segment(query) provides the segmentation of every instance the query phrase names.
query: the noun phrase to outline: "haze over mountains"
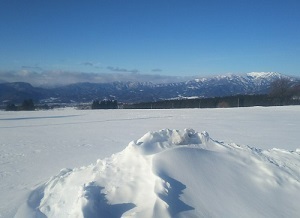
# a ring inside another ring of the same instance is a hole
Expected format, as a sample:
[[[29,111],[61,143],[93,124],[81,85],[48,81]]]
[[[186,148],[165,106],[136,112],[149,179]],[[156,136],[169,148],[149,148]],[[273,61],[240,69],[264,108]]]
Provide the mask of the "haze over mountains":
[[[181,77],[171,76],[143,74],[133,71],[128,71],[124,69],[117,70],[117,68],[114,73],[82,73],[78,72],[58,71],[42,71],[44,72],[36,71],[25,70],[17,71],[10,71],[0,72],[0,83],[7,82],[25,82],[37,87],[52,87],[50,88],[61,86],[78,83],[90,82],[91,83],[109,83],[118,81],[121,82],[145,82],[150,81],[153,83],[161,83],[180,82],[192,79],[192,77]]]
[[[173,77],[154,75],[143,75],[135,73],[129,74],[116,74],[112,75],[100,74],[56,74],[62,77],[55,77],[55,75],[36,73],[22,74],[0,74],[0,103],[4,104],[8,102],[18,103],[30,98],[39,103],[79,103],[90,102],[96,99],[105,99],[103,98],[115,99],[121,102],[132,102],[155,101],[163,99],[190,97],[207,97],[226,96],[242,94],[264,94],[268,93],[271,83],[275,80],[282,78],[287,78],[293,81],[298,81],[300,78],[286,76],[278,73],[270,72],[254,72],[240,75],[232,74],[200,78]]]

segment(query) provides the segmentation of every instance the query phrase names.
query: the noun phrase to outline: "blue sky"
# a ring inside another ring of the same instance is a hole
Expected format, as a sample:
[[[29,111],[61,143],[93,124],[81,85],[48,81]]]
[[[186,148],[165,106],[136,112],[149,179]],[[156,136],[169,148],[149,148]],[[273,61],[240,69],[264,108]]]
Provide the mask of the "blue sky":
[[[158,74],[174,76],[208,75],[212,74],[235,73],[243,73],[255,71],[274,71],[290,75],[300,75],[300,0],[198,0],[100,0],[96,1],[58,0],[0,0],[0,71],[14,70],[43,71],[56,71],[106,73],[127,73]]]

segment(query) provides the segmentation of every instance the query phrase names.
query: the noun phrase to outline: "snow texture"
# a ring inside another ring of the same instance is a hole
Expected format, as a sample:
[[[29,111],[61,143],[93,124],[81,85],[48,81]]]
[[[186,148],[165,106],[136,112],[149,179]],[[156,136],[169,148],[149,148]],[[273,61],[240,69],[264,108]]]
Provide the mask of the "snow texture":
[[[159,217],[299,217],[300,187],[300,150],[298,137],[300,119],[298,106],[287,107],[212,109],[156,110],[117,110],[79,111],[72,109],[49,111],[21,112],[0,112],[0,193],[0,218],[21,217]],[[199,128],[208,132],[197,132]],[[129,143],[133,139],[138,139]]]
[[[89,166],[72,169],[64,169],[57,175],[31,193],[27,201],[26,211],[30,211],[30,218],[33,214],[37,217],[168,217],[296,217],[300,214],[299,204],[300,198],[300,157],[299,153],[279,149],[263,150],[240,145],[221,143],[211,139],[207,132],[198,133],[191,129],[181,131],[165,129],[154,132],[149,132],[139,139],[130,143],[123,151]],[[22,208],[18,213],[21,217],[26,214]]]

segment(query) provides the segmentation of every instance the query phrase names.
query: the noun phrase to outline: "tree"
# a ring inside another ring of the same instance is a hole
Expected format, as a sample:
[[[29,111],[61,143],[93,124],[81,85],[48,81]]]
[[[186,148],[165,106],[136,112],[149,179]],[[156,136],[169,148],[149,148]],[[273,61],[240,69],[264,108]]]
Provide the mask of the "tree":
[[[300,82],[296,83],[296,84],[292,86],[291,91],[292,95],[295,96],[300,96]]]
[[[16,105],[12,103],[8,104],[6,107],[6,111],[17,111],[18,109]]]
[[[92,104],[92,109],[116,109],[118,108],[118,104],[116,100],[108,100],[106,99],[100,102],[98,100],[94,100]]]
[[[100,109],[100,105],[98,100],[94,100],[92,104],[92,109]]]
[[[26,99],[28,100],[24,100],[22,104],[22,108],[21,106],[22,110],[28,111],[32,111],[35,110],[35,107],[32,99]]]
[[[273,97],[286,98],[291,96],[291,85],[292,85],[290,80],[286,78],[281,78],[272,82],[270,86],[270,95]]]

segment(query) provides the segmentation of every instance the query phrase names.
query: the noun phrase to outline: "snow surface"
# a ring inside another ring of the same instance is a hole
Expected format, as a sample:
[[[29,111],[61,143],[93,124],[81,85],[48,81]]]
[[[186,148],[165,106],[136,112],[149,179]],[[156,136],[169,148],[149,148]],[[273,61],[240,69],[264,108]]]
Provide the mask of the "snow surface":
[[[299,138],[300,121],[299,106],[288,107],[213,109],[155,110],[104,110],[88,111],[68,110],[21,112],[0,112],[0,132],[1,136],[0,147],[0,217],[69,217],[164,217],[297,217],[300,213],[300,153]]]

